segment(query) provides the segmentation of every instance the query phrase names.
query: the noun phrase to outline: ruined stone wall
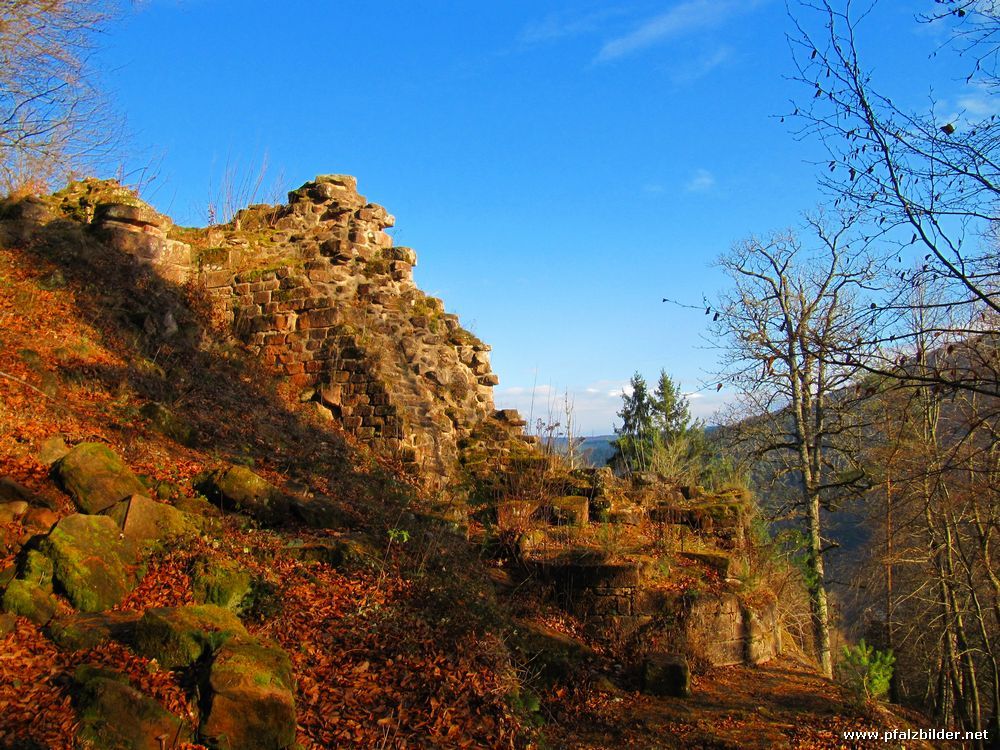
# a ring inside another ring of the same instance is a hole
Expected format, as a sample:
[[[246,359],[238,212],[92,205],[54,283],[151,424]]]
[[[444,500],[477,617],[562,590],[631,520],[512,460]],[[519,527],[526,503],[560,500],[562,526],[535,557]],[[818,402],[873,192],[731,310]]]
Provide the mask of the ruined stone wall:
[[[746,663],[759,664],[775,658],[781,651],[780,629],[774,601],[762,601],[751,606],[734,593],[726,591],[694,595],[657,585],[654,560],[614,563],[567,562],[538,565],[535,574],[552,584],[564,607],[578,617],[593,636],[610,643],[638,642],[644,650],[658,650],[699,659],[707,666],[723,666]]]
[[[313,400],[321,412],[339,420],[346,429],[375,448],[398,457],[432,484],[451,474],[458,462],[458,444],[485,420],[493,420],[512,438],[522,430],[517,420],[495,419],[492,390],[499,380],[490,368],[489,347],[460,326],[457,316],[446,313],[442,301],[421,293],[411,278],[417,255],[408,247],[395,247],[387,230],[395,220],[385,209],[359,196],[354,178],[341,175],[321,176],[290,193],[288,206],[254,206],[240,212],[230,224],[205,230],[172,230],[169,220],[144,206],[98,205],[93,221],[114,245],[178,284],[191,281],[207,289],[225,323],[267,366],[303,388],[303,400]]]

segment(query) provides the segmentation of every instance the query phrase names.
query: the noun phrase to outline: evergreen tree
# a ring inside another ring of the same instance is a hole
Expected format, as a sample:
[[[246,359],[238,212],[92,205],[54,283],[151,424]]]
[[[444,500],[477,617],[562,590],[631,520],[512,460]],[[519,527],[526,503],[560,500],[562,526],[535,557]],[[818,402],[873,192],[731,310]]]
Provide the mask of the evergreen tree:
[[[657,431],[664,442],[668,442],[689,432],[692,428],[689,404],[688,400],[682,394],[679,386],[665,371],[661,369],[658,383],[654,395],[654,406],[655,410],[654,421]]]
[[[614,442],[615,453],[608,463],[620,472],[645,471],[650,465],[656,431],[654,420],[656,405],[645,380],[640,373],[636,372],[630,381],[631,393],[622,393],[623,403],[618,415],[622,420],[622,425],[614,431],[619,436]]]

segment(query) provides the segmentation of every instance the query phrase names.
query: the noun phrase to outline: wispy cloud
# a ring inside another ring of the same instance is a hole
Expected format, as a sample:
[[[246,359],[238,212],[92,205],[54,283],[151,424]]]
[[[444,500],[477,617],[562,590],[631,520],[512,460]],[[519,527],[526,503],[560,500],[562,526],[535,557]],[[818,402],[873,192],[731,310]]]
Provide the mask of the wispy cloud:
[[[663,193],[665,189],[663,185],[658,183],[648,183],[642,186],[643,192],[650,194],[658,194]]]
[[[606,23],[611,19],[625,13],[624,9],[607,8],[583,14],[551,13],[542,18],[530,22],[523,27],[518,35],[518,42],[523,45],[530,46],[554,42],[565,39],[597,33],[606,27]]]
[[[601,48],[595,60],[598,64],[609,62],[640,51],[670,39],[694,32],[720,26],[759,3],[755,0],[685,0],[664,13],[647,19],[631,31],[608,41]]]
[[[733,59],[733,48],[723,45],[710,50],[692,60],[685,61],[673,67],[670,74],[673,82],[679,85],[690,84],[704,77]]]
[[[716,180],[713,174],[707,169],[701,168],[696,170],[694,174],[685,185],[685,191],[691,193],[704,193],[709,191],[716,185]]]
[[[972,120],[979,120],[988,118],[996,114],[1000,114],[1000,104],[995,97],[984,91],[977,91],[960,97],[957,102],[959,107],[967,119]]]

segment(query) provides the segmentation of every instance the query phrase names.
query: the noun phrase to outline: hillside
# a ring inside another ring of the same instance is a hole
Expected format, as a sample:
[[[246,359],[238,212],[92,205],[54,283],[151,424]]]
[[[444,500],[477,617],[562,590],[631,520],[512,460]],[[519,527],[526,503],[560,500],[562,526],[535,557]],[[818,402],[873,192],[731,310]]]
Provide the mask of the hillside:
[[[753,499],[736,487],[713,492],[662,482],[627,483],[595,468],[574,472],[537,449],[516,412],[493,409],[488,348],[411,281],[415,252],[391,245],[389,213],[359,196],[352,178],[328,174],[290,193],[288,205],[251,207],[222,228],[182,229],[112,182],[84,181],[51,196],[0,203],[0,583],[4,613],[0,617],[0,748],[661,747],[842,747],[842,729],[919,726],[920,717],[873,715],[815,674],[783,615],[800,594],[790,572],[762,555],[749,530]]]

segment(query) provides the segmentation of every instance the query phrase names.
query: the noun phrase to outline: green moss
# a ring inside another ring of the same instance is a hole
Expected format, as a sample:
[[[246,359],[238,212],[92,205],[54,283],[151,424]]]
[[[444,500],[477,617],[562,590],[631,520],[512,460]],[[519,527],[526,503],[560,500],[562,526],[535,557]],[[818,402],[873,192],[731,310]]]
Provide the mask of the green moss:
[[[231,611],[213,605],[159,608],[147,610],[135,627],[135,648],[141,654],[156,659],[163,666],[171,669],[188,666],[220,647],[231,638],[246,634],[245,628]]]
[[[57,465],[57,474],[66,491],[72,496],[78,508],[85,513],[94,514],[133,494],[145,492],[145,488],[132,472],[108,446],[100,443],[81,443],[73,448]]]
[[[273,274],[278,271],[286,269],[290,271],[301,270],[304,264],[303,259],[291,256],[287,256],[272,261],[261,267],[248,270],[239,274],[237,281],[245,283],[253,283],[259,281],[269,274]]]
[[[252,579],[249,573],[234,561],[201,559],[193,565],[191,577],[194,596],[197,602],[219,606],[232,611],[238,610],[242,602],[251,593]]]
[[[129,540],[120,538],[120,529],[111,518],[104,516],[74,514],[59,521],[49,534],[40,544],[39,551],[52,559],[54,571],[53,577],[76,608],[82,611],[93,612],[109,609],[119,602],[136,584],[140,576],[138,550]]]
[[[25,557],[20,577],[27,581],[35,583],[51,593],[54,571],[54,566],[51,559],[36,550],[30,550]]]
[[[55,601],[50,592],[33,582],[19,579],[15,579],[8,584],[2,600],[4,610],[13,614],[23,616],[40,625],[45,625],[55,614]]]
[[[138,198],[135,192],[121,185],[115,180],[102,180],[90,178],[84,180],[71,182],[66,187],[50,196],[46,199],[67,218],[82,223],[91,223],[97,204],[112,203],[140,206],[146,205]]]
[[[196,250],[194,259],[199,269],[209,266],[224,266],[228,264],[229,260],[229,248],[216,246]]]
[[[151,747],[151,738],[166,736],[182,742],[191,738],[191,733],[181,720],[168,712],[153,699],[132,687],[125,676],[107,669],[84,665],[74,673],[76,700],[80,723],[78,735],[86,747],[99,747],[108,750],[139,750]]]

